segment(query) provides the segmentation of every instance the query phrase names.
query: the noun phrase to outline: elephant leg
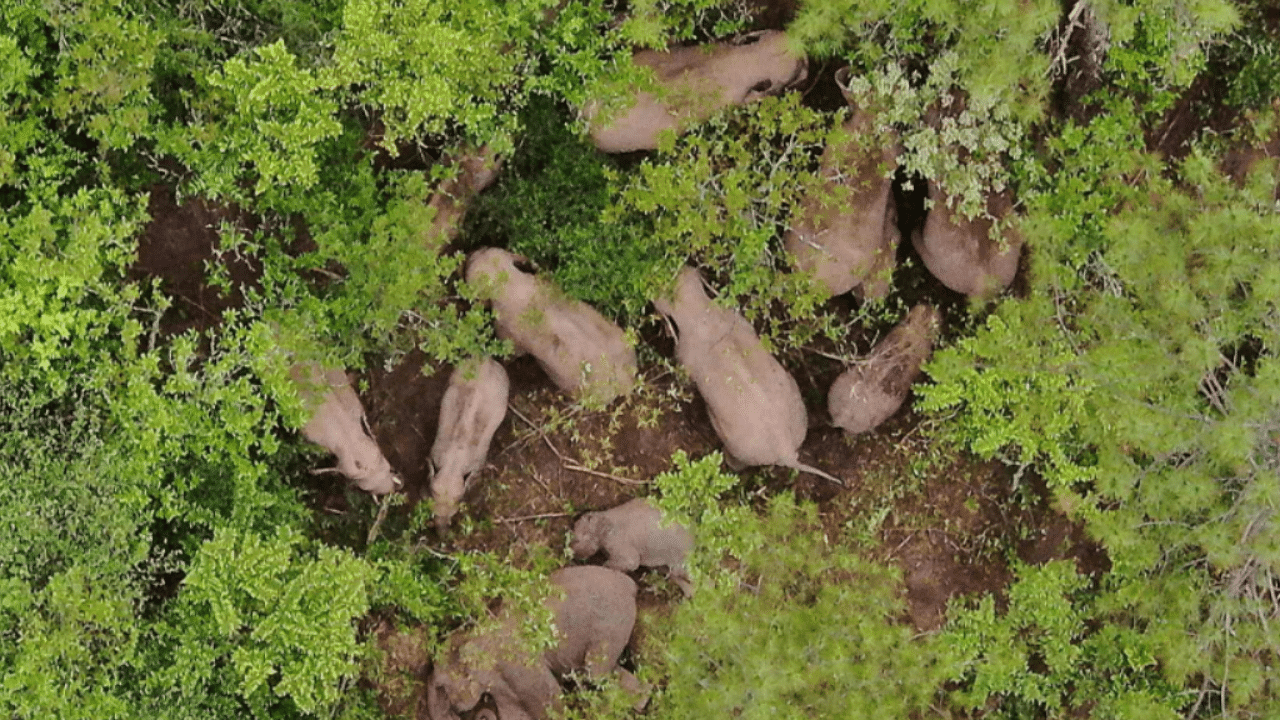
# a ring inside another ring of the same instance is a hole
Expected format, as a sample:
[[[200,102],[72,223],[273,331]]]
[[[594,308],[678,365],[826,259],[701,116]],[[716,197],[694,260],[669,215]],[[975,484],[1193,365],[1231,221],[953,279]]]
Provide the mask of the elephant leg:
[[[548,708],[559,705],[559,698],[561,691],[559,683],[545,664],[539,663],[534,668],[512,664],[504,666],[502,672],[504,680],[502,688],[507,697],[522,708],[522,715],[514,716],[522,719],[528,717],[541,719],[546,715]],[[500,705],[499,710],[502,720],[509,720],[507,715],[503,714]],[[492,692],[496,702],[500,699],[498,693]]]
[[[499,720],[534,720],[533,716],[528,713],[522,703],[509,690],[502,693],[497,692],[492,693]]]
[[[688,574],[687,569],[682,565],[670,567],[668,576],[680,589],[686,598],[691,598],[694,593],[694,589],[691,578]]]
[[[726,465],[734,472],[739,472],[749,467],[746,463],[741,461],[736,458],[725,449],[723,452],[723,457]]]
[[[626,547],[624,548],[606,548],[609,554],[608,560],[605,564],[605,567],[625,573],[633,572],[640,567],[640,560],[639,551],[633,547]]]
[[[620,687],[627,693],[636,697],[636,701],[633,706],[634,711],[640,712],[644,710],[649,700],[652,687],[640,680],[633,674],[622,668],[617,668],[616,672],[618,677]]]

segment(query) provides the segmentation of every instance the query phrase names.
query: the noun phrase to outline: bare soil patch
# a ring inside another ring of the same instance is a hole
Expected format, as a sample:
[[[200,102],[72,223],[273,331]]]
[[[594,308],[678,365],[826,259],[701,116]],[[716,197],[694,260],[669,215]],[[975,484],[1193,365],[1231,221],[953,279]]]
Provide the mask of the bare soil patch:
[[[146,226],[139,241],[137,262],[130,269],[130,279],[137,281],[149,277],[158,278],[160,289],[175,301],[161,321],[162,334],[167,337],[193,328],[200,329],[217,324],[224,310],[244,304],[242,287],[252,285],[261,274],[261,266],[252,257],[237,255],[221,255],[218,228],[223,221],[243,224],[245,219],[233,210],[215,205],[200,198],[188,198],[178,205],[173,187],[163,184],[151,186],[148,207],[151,220]],[[210,283],[205,265],[216,260],[225,266],[232,282],[230,290],[226,291]]]

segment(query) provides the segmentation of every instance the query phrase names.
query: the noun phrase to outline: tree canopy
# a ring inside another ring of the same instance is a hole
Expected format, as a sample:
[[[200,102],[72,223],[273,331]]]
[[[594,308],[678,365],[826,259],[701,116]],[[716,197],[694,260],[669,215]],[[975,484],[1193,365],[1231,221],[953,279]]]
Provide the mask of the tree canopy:
[[[652,486],[668,511],[699,526],[698,595],[659,621],[637,665],[658,688],[648,712],[658,717],[920,716],[1265,718],[1279,713],[1276,665],[1280,644],[1280,559],[1275,518],[1280,489],[1280,23],[1268,4],[1228,1],[801,0],[794,9],[732,0],[403,0],[80,0],[0,2],[0,525],[0,714],[15,718],[383,718],[371,684],[370,616],[432,628],[433,641],[487,613],[494,598],[533,603],[522,589],[562,561],[559,547],[536,550],[517,567],[496,553],[429,549],[426,505],[399,513],[400,526],[364,543],[332,529],[306,489],[315,454],[296,432],[307,417],[289,365],[312,360],[357,371],[419,353],[438,366],[481,353],[510,354],[459,273],[467,249],[497,243],[525,255],[562,288],[638,334],[653,327],[647,304],[685,262],[699,265],[793,365],[823,341],[843,357],[920,298],[919,282],[879,302],[827,301],[789,262],[781,242],[801,198],[819,184],[818,158],[850,111],[814,86],[723,112],[644,156],[606,157],[590,146],[581,109],[588,100],[618,100],[649,77],[630,62],[633,50],[718,39],[786,17],[785,29],[816,77],[848,64],[851,95],[903,139],[899,190],[941,181],[975,214],[985,193],[1012,190],[1028,251],[1023,284],[993,304],[968,306],[946,295],[950,330],[915,393],[936,442],[1013,467],[1012,504],[1046,498],[1104,550],[1110,567],[1088,576],[1063,559],[1035,565],[1010,557],[1011,582],[998,594],[954,600],[944,629],[920,638],[902,620],[901,579],[859,532],[829,527],[822,506],[719,471],[720,458],[678,456]],[[141,262],[164,196],[205,213],[216,237],[199,260],[203,306]],[[450,172],[449,153],[486,146],[505,158],[502,180],[474,202],[457,241],[433,236],[430,198]],[[625,704],[584,700],[567,712],[623,717]],[[353,493],[353,514],[373,522],[374,502]]]

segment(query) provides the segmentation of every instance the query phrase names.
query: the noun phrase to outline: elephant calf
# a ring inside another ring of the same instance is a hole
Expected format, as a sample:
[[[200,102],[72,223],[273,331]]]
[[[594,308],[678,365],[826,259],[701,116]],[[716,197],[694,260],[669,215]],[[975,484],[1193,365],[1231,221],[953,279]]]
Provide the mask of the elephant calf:
[[[473,253],[467,262],[466,282],[480,286],[491,301],[499,335],[513,341],[517,348],[532,354],[558,387],[590,403],[604,405],[632,389],[637,379],[636,351],[626,341],[623,331],[586,304],[566,296],[557,288],[519,267],[523,259],[505,250],[485,248]]]
[[[487,358],[458,366],[451,375],[441,406],[437,432],[431,454],[433,471],[431,488],[434,502],[435,524],[442,536],[447,530],[470,477],[484,466],[492,438],[506,415],[510,384],[506,371],[494,359]]]
[[[797,383],[775,358],[766,351],[750,324],[738,313],[715,304],[704,291],[699,271],[687,266],[679,273],[673,298],[660,297],[654,300],[655,308],[675,321],[678,333],[676,348],[677,359],[688,371],[705,401],[713,427],[723,442],[732,466],[779,465],[814,474],[839,484],[839,479],[798,461],[798,452],[807,432],[807,415]]]
[[[388,461],[381,451],[370,429],[362,406],[345,372],[339,369],[322,370],[317,364],[291,367],[291,375],[301,388],[303,398],[312,417],[302,430],[304,437],[333,453],[337,459],[337,467],[326,471],[340,473],[356,483],[361,490],[379,495],[389,494],[402,485],[400,478],[394,474]]]
[[[828,408],[834,424],[853,434],[870,431],[896,413],[906,399],[923,363],[928,359],[939,330],[941,317],[936,308],[923,304],[912,307],[906,318],[876,345],[864,363],[841,374],[831,386],[828,396]]]
[[[687,597],[693,595],[693,587],[684,565],[685,558],[693,547],[693,536],[685,527],[672,523],[664,523],[662,513],[642,498],[636,498],[609,510],[584,514],[574,525],[571,548],[577,559],[587,559],[602,549],[609,555],[605,567],[624,572],[631,572],[640,567],[668,567],[672,579]]]
[[[734,40],[705,46],[681,47],[666,51],[642,50],[633,56],[634,65],[652,68],[663,91],[661,99],[648,92],[637,92],[635,104],[606,125],[592,123],[589,134],[598,149],[611,153],[657,149],[659,133],[668,128],[680,133],[689,123],[705,120],[724,107],[749,103],[769,95],[775,95],[802,82],[807,76],[807,59],[790,51],[786,36],[780,31],[766,30],[748,34]],[[598,106],[590,103],[583,112],[590,120],[598,113]]]
[[[520,648],[516,630],[519,618],[510,618],[496,629],[483,633],[469,633],[454,639],[448,657],[436,665],[428,685],[428,709],[432,720],[456,720],[474,708],[486,692],[492,697],[500,720],[522,720],[545,717],[549,708],[559,705],[560,679],[572,671],[582,670],[597,679],[615,671],[625,689],[643,695],[643,685],[631,674],[617,667],[618,658],[630,640],[636,616],[636,585],[630,578],[616,571],[596,566],[566,567],[551,574],[550,582],[564,592],[563,598],[550,598],[547,603],[554,613],[558,644],[538,657]]]
[[[810,273],[834,296],[854,290],[860,297],[881,299],[888,294],[890,276],[896,263],[896,252],[900,239],[891,175],[901,149],[895,137],[877,149],[865,144],[878,141],[872,114],[856,106],[852,116],[842,127],[846,137],[825,147],[820,163],[820,174],[829,192],[834,191],[834,201],[824,193],[804,198],[796,224],[785,236],[785,247],[793,257],[798,268]],[[835,75],[842,89],[846,87],[848,68],[844,68]]]

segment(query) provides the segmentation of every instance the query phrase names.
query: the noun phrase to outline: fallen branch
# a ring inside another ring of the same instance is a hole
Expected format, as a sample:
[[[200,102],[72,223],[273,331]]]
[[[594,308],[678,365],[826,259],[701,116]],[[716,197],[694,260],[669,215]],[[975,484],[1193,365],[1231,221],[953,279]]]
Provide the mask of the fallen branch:
[[[368,532],[366,540],[366,546],[371,546],[377,538],[381,525],[387,516],[390,505],[391,494],[387,494],[383,496],[379,506],[379,510],[376,516],[375,521]]]
[[[574,471],[612,480],[626,485],[639,486],[647,485],[651,481],[641,481],[633,480],[594,470],[575,464],[564,464],[563,467],[568,470]]]
[[[562,512],[558,513],[547,513],[532,515],[509,518],[500,518],[495,521],[501,524],[512,524],[534,520],[571,517],[573,513],[567,513]]]
[[[544,431],[530,420],[513,405],[509,402],[508,407],[513,413],[527,424],[536,432],[540,435],[546,444],[563,464],[566,459],[554,445]]]

